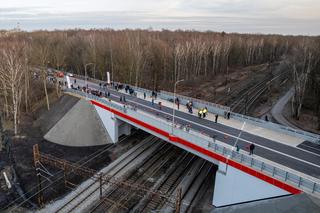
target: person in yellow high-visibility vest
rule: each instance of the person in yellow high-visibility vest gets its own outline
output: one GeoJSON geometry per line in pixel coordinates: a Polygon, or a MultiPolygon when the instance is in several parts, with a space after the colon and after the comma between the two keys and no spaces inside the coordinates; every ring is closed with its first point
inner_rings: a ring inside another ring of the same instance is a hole
{"type": "Polygon", "coordinates": [[[203,110],[203,118],[205,118],[208,111],[206,106],[203,110]]]}
{"type": "Polygon", "coordinates": [[[202,118],[203,112],[203,110],[201,109],[199,109],[198,114],[199,118],[202,118]]]}

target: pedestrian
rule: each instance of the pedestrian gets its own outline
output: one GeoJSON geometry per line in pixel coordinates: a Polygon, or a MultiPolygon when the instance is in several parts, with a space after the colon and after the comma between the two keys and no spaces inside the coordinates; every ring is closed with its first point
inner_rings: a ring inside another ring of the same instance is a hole
{"type": "Polygon", "coordinates": [[[126,99],[124,95],[123,97],[123,101],[126,102],[126,99]]]}
{"type": "Polygon", "coordinates": [[[189,124],[187,125],[186,126],[186,131],[189,132],[190,130],[191,125],[189,124]]]}
{"type": "Polygon", "coordinates": [[[228,121],[230,118],[230,114],[231,114],[229,110],[227,113],[227,117],[228,121]]]}
{"type": "Polygon", "coordinates": [[[120,102],[122,102],[122,96],[120,96],[120,102]]]}
{"type": "Polygon", "coordinates": [[[108,97],[110,97],[110,92],[108,90],[108,94],[107,92],[108,97]]]}
{"type": "Polygon", "coordinates": [[[162,103],[160,102],[158,102],[159,106],[159,109],[162,110],[162,103]]]}
{"type": "Polygon", "coordinates": [[[175,100],[177,105],[178,111],[179,109],[180,103],[179,98],[175,98],[177,99],[175,100]]]}
{"type": "Polygon", "coordinates": [[[144,91],[144,99],[146,99],[146,93],[144,91]]]}
{"type": "Polygon", "coordinates": [[[269,122],[267,121],[269,121],[267,114],[265,117],[265,121],[269,122]]]}
{"type": "Polygon", "coordinates": [[[74,84],[76,84],[76,79],[74,79],[74,84]]]}
{"type": "Polygon", "coordinates": [[[224,118],[227,119],[227,111],[224,111],[224,118]]]}
{"type": "Polygon", "coordinates": [[[203,110],[203,118],[205,118],[208,111],[206,106],[203,110]]]}
{"type": "Polygon", "coordinates": [[[152,96],[152,105],[154,105],[154,98],[152,96]]]}
{"type": "Polygon", "coordinates": [[[102,84],[100,83],[99,83],[99,84],[100,89],[102,84]]]}
{"type": "Polygon", "coordinates": [[[236,152],[239,153],[240,149],[239,145],[237,143],[236,148],[236,152]]]}
{"type": "Polygon", "coordinates": [[[199,109],[198,114],[199,118],[202,118],[203,114],[203,110],[201,109],[199,109]]]}
{"type": "Polygon", "coordinates": [[[215,117],[215,123],[219,122],[218,121],[218,114],[216,114],[215,117]]]}
{"type": "Polygon", "coordinates": [[[249,155],[253,155],[254,150],[255,148],[255,146],[252,142],[249,147],[250,152],[249,155]]]}

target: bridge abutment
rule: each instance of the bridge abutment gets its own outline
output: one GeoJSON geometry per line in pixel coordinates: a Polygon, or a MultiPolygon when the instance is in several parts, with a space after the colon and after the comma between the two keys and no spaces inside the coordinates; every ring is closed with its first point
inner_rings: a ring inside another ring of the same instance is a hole
{"type": "Polygon", "coordinates": [[[119,136],[124,135],[130,135],[132,126],[129,124],[117,118],[116,117],[112,112],[105,110],[95,105],[94,106],[103,124],[113,143],[117,143],[118,141],[119,136]]]}
{"type": "Polygon", "coordinates": [[[282,189],[257,178],[240,170],[233,168],[233,167],[219,161],[219,168],[216,174],[214,191],[213,198],[213,205],[217,207],[221,207],[231,205],[247,202],[270,198],[282,196],[291,194],[289,192],[282,189]]]}

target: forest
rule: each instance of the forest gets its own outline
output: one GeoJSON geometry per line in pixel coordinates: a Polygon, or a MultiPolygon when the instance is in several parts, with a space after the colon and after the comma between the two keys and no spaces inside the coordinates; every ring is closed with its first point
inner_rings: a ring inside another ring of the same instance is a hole
{"type": "Polygon", "coordinates": [[[50,92],[59,94],[57,87],[48,84],[47,79],[48,75],[47,68],[53,68],[68,72],[84,75],[86,69],[89,77],[106,80],[106,73],[110,72],[112,80],[157,90],[162,89],[172,91],[174,82],[180,79],[191,80],[198,78],[214,78],[222,75],[227,85],[229,78],[229,68],[239,67],[284,61],[288,64],[289,76],[296,91],[292,102],[293,116],[298,120],[303,106],[315,112],[320,122],[320,37],[249,34],[242,34],[219,32],[175,31],[164,30],[160,31],[142,30],[123,30],[101,29],[84,30],[74,29],[75,30],[37,31],[32,32],[14,31],[0,31],[0,110],[2,119],[12,121],[15,134],[17,134],[21,114],[32,110],[34,104],[45,98],[48,111],[50,107],[50,92]],[[36,69],[39,75],[35,76],[36,69]]]}

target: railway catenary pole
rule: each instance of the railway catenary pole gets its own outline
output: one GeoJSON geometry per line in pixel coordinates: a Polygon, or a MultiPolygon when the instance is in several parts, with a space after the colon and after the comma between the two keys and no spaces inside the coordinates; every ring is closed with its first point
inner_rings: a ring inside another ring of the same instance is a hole
{"type": "Polygon", "coordinates": [[[183,79],[176,81],[174,85],[174,89],[173,104],[173,112],[172,127],[171,134],[173,135],[174,126],[175,122],[175,108],[176,102],[175,104],[176,99],[175,101],[176,97],[176,90],[177,84],[185,80],[183,79]]]}
{"type": "Polygon", "coordinates": [[[176,206],[175,213],[180,213],[181,205],[182,194],[182,190],[180,187],[177,192],[176,199],[176,206]]]}

